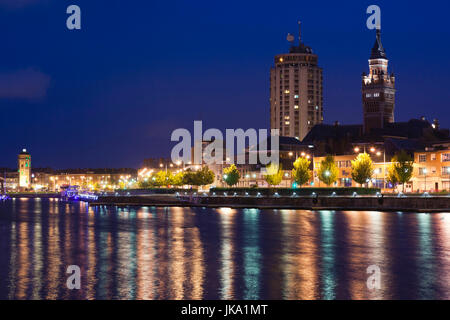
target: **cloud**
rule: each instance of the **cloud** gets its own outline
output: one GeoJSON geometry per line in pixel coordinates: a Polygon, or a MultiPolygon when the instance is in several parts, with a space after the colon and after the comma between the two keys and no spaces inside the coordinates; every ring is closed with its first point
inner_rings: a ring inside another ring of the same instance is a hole
{"type": "Polygon", "coordinates": [[[47,75],[39,71],[32,69],[26,69],[8,73],[0,74],[0,99],[4,98],[9,99],[16,99],[37,100],[45,97],[50,83],[50,76],[47,75]]]}
{"type": "Polygon", "coordinates": [[[4,7],[14,9],[22,8],[26,6],[38,3],[42,1],[43,0],[0,0],[0,7],[4,7]]]}

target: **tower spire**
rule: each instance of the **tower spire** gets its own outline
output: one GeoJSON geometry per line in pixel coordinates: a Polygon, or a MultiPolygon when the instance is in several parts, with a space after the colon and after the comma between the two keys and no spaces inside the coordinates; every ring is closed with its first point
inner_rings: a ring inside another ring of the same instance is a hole
{"type": "Polygon", "coordinates": [[[383,58],[381,59],[386,59],[386,54],[381,41],[381,29],[378,27],[377,26],[376,33],[376,40],[374,45],[372,49],[371,55],[371,59],[378,59],[383,58]]]}
{"type": "Polygon", "coordinates": [[[299,41],[299,47],[301,44],[301,22],[300,20],[298,21],[299,31],[298,37],[299,41]]]}

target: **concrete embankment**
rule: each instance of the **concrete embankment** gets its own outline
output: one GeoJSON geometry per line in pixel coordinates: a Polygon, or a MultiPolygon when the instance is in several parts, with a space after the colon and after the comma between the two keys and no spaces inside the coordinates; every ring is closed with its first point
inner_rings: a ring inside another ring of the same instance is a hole
{"type": "Polygon", "coordinates": [[[128,197],[101,197],[96,201],[91,203],[91,205],[145,206],[172,206],[195,207],[220,207],[243,208],[278,209],[332,210],[379,211],[427,212],[450,212],[450,197],[446,196],[434,197],[407,197],[403,198],[386,196],[382,197],[367,196],[355,197],[319,197],[315,198],[311,197],[260,197],[224,196],[199,196],[195,197],[187,196],[183,197],[165,196],[157,196],[147,197],[132,196],[128,197]]]}
{"type": "Polygon", "coordinates": [[[33,193],[29,192],[31,193],[13,193],[7,194],[12,198],[60,198],[60,194],[58,193],[33,193]]]}

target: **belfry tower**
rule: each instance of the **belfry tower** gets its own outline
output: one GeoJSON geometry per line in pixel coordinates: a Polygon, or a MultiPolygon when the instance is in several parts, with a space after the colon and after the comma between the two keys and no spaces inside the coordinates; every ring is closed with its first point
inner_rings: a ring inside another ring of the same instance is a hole
{"type": "Polygon", "coordinates": [[[376,34],[376,40],[372,50],[369,62],[370,73],[367,75],[363,72],[362,79],[363,122],[364,130],[366,134],[370,133],[373,128],[384,128],[385,124],[394,122],[395,94],[395,79],[394,74],[388,74],[388,60],[381,42],[381,32],[378,27],[376,34]]]}

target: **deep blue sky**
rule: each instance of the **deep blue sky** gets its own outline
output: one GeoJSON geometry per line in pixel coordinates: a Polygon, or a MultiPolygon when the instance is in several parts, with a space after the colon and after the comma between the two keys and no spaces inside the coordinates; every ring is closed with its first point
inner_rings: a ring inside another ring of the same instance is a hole
{"type": "Polygon", "coordinates": [[[287,33],[297,33],[297,20],[302,19],[303,39],[319,56],[319,62],[324,70],[324,122],[361,123],[361,73],[368,70],[367,60],[376,35],[365,27],[367,5],[376,4],[382,8],[383,43],[397,78],[396,120],[400,121],[424,115],[429,119],[438,118],[444,127],[450,127],[449,107],[450,95],[450,27],[447,21],[450,5],[448,1],[390,1],[266,1],[223,1],[27,0],[0,0],[0,133],[0,166],[15,167],[17,154],[24,146],[31,152],[34,167],[49,166],[56,168],[81,167],[138,167],[145,157],[169,156],[171,147],[170,134],[177,127],[191,128],[194,120],[202,120],[207,128],[265,128],[269,126],[269,72],[274,55],[288,50],[287,33]],[[71,4],[80,5],[82,12],[82,31],[66,30],[66,7],[71,4]]]}

